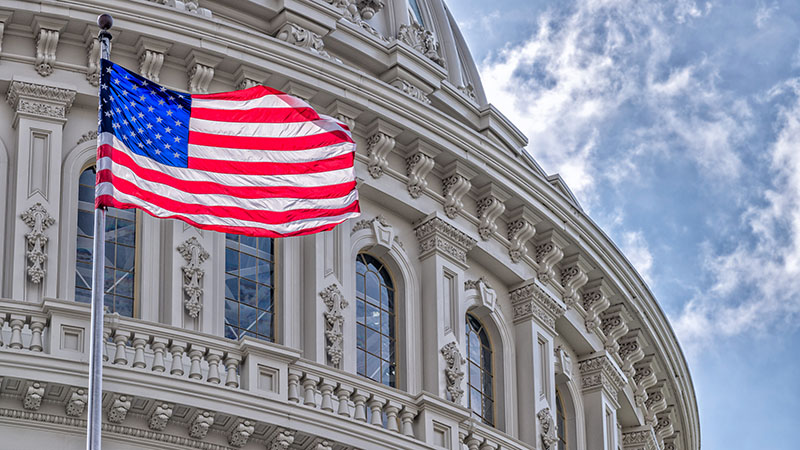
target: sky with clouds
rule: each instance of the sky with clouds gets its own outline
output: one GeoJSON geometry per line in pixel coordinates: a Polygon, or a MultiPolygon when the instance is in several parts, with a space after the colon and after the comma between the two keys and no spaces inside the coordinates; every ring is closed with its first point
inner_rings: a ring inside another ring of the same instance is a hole
{"type": "Polygon", "coordinates": [[[795,431],[800,423],[800,109],[800,3],[796,0],[769,1],[753,0],[501,0],[449,0],[448,5],[457,20],[479,66],[487,97],[529,137],[528,150],[548,173],[560,173],[591,217],[609,234],[644,277],[670,319],[689,362],[700,409],[702,444],[704,450],[739,449],[797,450],[795,431]]]}

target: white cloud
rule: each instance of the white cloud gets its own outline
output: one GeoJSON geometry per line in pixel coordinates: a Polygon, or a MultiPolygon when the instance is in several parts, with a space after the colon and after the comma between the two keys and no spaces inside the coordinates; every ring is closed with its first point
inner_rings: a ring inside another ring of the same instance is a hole
{"type": "Polygon", "coordinates": [[[771,19],[773,15],[779,8],[776,2],[774,2],[768,6],[763,2],[759,0],[754,20],[755,25],[760,29],[763,29],[767,23],[771,19]]]}
{"type": "Polygon", "coordinates": [[[651,272],[653,265],[653,257],[643,233],[639,230],[634,232],[624,232],[622,235],[622,241],[620,245],[622,251],[647,283],[652,286],[652,276],[651,272]]]}
{"type": "Polygon", "coordinates": [[[678,334],[690,348],[701,349],[715,338],[750,333],[766,332],[782,326],[797,327],[800,316],[800,150],[800,78],[786,81],[771,91],[769,98],[790,98],[789,106],[778,106],[777,135],[768,150],[771,166],[772,186],[763,193],[758,204],[747,209],[742,217],[743,224],[749,232],[738,239],[739,245],[727,252],[714,252],[708,244],[704,250],[704,265],[713,279],[709,291],[697,295],[686,305],[675,323],[678,334]]]}

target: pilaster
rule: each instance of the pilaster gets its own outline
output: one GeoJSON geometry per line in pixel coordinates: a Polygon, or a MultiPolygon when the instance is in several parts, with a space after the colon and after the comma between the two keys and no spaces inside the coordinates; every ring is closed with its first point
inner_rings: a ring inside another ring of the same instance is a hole
{"type": "Polygon", "coordinates": [[[591,354],[579,361],[579,365],[585,417],[586,435],[594,437],[587,444],[587,450],[616,450],[618,446],[617,419],[617,410],[620,405],[617,398],[619,392],[625,386],[624,375],[611,358],[604,352],[591,354]]]}
{"type": "Polygon", "coordinates": [[[10,202],[7,208],[7,240],[13,249],[6,254],[7,288],[11,298],[39,302],[45,297],[56,297],[59,243],[58,234],[60,211],[61,165],[63,128],[76,94],[74,89],[15,79],[11,81],[6,97],[14,112],[12,125],[16,130],[16,149],[9,156],[9,172],[15,181],[8,198],[10,202]],[[31,273],[28,267],[39,268],[31,273]],[[32,213],[32,208],[40,212],[32,213]],[[36,256],[32,261],[28,256],[36,256]]]}
{"type": "MultiPolygon", "coordinates": [[[[464,290],[459,288],[464,282],[464,271],[468,268],[467,253],[476,245],[476,241],[434,213],[425,218],[415,227],[414,231],[419,243],[420,261],[420,272],[422,276],[422,352],[424,356],[423,367],[423,389],[446,399],[448,383],[446,370],[449,366],[441,351],[447,345],[453,342],[461,343],[460,337],[453,334],[453,330],[457,329],[454,322],[464,320],[459,307],[464,301],[464,290]]],[[[466,354],[462,348],[461,355],[466,354]]]]}
{"type": "Polygon", "coordinates": [[[539,430],[547,427],[548,414],[544,410],[555,411],[555,360],[554,353],[555,321],[565,313],[566,309],[557,299],[539,286],[538,281],[532,280],[522,286],[510,291],[509,294],[514,312],[514,326],[516,350],[518,413],[520,424],[538,424],[534,426],[521,426],[519,438],[535,448],[539,446],[539,430]]]}

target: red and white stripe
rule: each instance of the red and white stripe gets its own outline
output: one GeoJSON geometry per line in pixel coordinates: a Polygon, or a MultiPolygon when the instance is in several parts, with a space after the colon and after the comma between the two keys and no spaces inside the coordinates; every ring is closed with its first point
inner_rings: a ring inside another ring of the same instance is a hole
{"type": "Polygon", "coordinates": [[[360,215],[353,164],[355,147],[348,127],[329,117],[321,116],[301,100],[262,86],[220,94],[193,95],[189,129],[188,168],[170,166],[134,153],[111,133],[102,133],[98,138],[97,205],[124,208],[137,207],[156,217],[181,219],[199,228],[255,236],[282,237],[308,234],[328,230],[347,219],[360,215]]]}

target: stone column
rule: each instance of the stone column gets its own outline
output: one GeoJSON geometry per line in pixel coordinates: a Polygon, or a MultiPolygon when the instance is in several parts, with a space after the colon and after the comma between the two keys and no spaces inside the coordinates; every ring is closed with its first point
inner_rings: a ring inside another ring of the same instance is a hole
{"type": "Polygon", "coordinates": [[[587,440],[587,450],[614,450],[618,449],[617,416],[617,410],[620,406],[617,397],[619,391],[623,389],[625,382],[624,374],[605,351],[591,354],[579,361],[587,440]]]}
{"type": "Polygon", "coordinates": [[[442,219],[436,212],[425,218],[414,230],[419,243],[420,259],[420,271],[422,278],[421,302],[422,306],[422,319],[423,389],[445,399],[447,384],[445,372],[445,362],[440,349],[452,342],[460,342],[460,336],[454,334],[463,327],[456,326],[464,320],[458,305],[463,303],[464,290],[459,288],[464,283],[464,271],[468,268],[467,253],[475,246],[476,241],[442,219]]]}
{"type": "Polygon", "coordinates": [[[13,126],[16,131],[16,145],[9,145],[9,158],[11,179],[16,181],[10,187],[9,203],[6,209],[7,230],[5,238],[12,248],[6,254],[6,293],[10,298],[38,302],[44,297],[56,297],[59,240],[58,233],[60,212],[61,171],[63,128],[76,93],[73,89],[14,79],[10,84],[7,95],[7,100],[14,111],[13,126]]]}
{"type": "Polygon", "coordinates": [[[547,417],[555,417],[555,363],[553,341],[556,334],[555,321],[564,314],[567,309],[555,297],[540,287],[539,282],[534,279],[509,292],[514,312],[514,324],[516,351],[519,438],[535,448],[539,448],[541,439],[539,437],[545,427],[550,426],[546,422],[547,417]]]}

